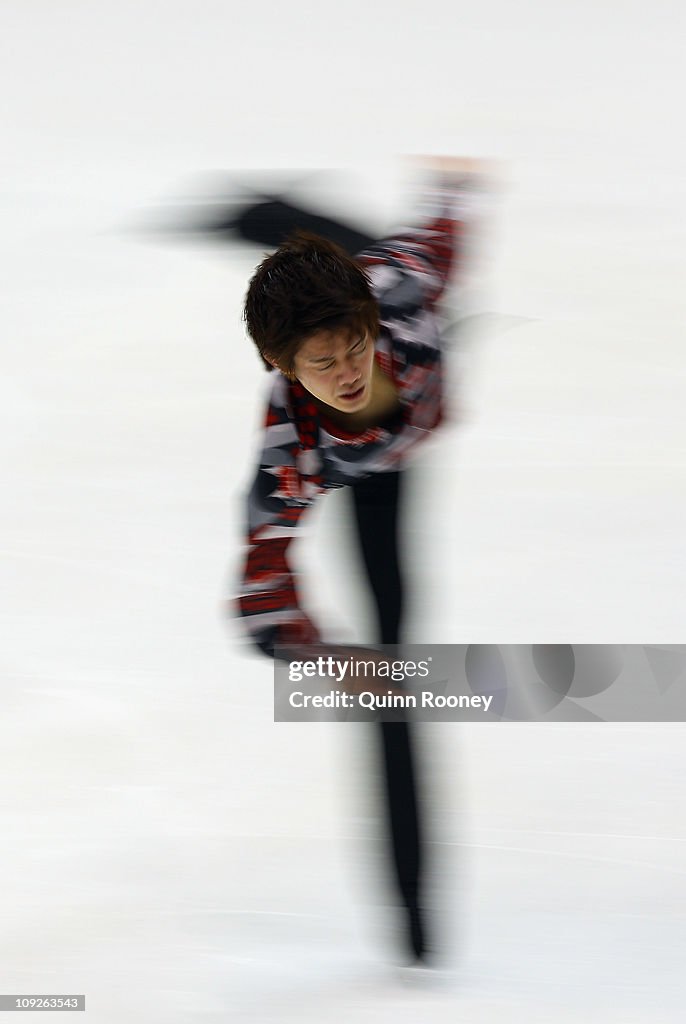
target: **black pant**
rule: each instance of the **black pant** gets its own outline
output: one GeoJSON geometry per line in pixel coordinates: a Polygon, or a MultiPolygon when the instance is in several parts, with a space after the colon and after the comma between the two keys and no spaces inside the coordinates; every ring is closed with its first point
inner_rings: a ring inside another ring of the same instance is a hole
{"type": "MultiPolygon", "coordinates": [[[[381,644],[397,644],[400,640],[403,605],[403,583],[398,554],[398,518],[403,481],[402,472],[375,474],[351,487],[358,537],[368,579],[375,600],[381,644]]],[[[380,722],[385,787],[391,843],[398,887],[409,916],[409,941],[414,954],[419,957],[425,953],[425,941],[419,917],[422,844],[411,730],[407,721],[380,722]]]]}
{"type": "Polygon", "coordinates": [[[350,254],[355,255],[373,243],[375,239],[344,223],[300,209],[279,199],[269,199],[244,208],[232,222],[231,226],[244,240],[268,246],[278,246],[291,234],[298,229],[310,231],[338,244],[350,254]]]}

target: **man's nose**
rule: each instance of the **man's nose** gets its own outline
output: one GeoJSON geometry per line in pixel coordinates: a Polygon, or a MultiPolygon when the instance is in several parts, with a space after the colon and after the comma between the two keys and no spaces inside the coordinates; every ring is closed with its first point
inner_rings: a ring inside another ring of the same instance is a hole
{"type": "Polygon", "coordinates": [[[361,375],[361,373],[358,361],[353,356],[349,356],[344,361],[340,373],[340,380],[342,384],[354,383],[361,375]]]}

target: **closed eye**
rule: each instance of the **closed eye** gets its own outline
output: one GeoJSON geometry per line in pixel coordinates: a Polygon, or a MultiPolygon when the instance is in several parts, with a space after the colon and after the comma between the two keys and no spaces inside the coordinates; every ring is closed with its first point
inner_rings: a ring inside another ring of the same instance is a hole
{"type": "MultiPolygon", "coordinates": [[[[353,344],[348,351],[351,354],[355,355],[360,354],[366,350],[368,339],[366,335],[353,344]]],[[[325,372],[331,369],[335,364],[335,360],[331,360],[328,362],[323,364],[319,364],[314,368],[320,372],[325,372]]]]}

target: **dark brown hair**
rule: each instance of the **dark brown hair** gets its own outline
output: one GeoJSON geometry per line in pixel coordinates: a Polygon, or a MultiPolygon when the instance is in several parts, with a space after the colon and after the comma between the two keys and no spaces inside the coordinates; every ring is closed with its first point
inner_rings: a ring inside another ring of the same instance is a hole
{"type": "Polygon", "coordinates": [[[243,319],[267,369],[271,369],[270,357],[286,375],[292,376],[295,355],[301,343],[316,332],[341,327],[368,332],[375,340],[379,331],[379,309],[363,269],[339,246],[310,232],[298,231],[258,266],[250,282],[244,306],[243,319]]]}

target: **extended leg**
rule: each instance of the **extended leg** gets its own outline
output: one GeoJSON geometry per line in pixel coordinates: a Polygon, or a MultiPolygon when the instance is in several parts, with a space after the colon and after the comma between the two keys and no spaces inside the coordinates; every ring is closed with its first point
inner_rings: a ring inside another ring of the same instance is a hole
{"type": "Polygon", "coordinates": [[[234,224],[235,230],[244,240],[271,247],[277,247],[290,235],[298,229],[310,231],[338,244],[351,255],[355,255],[371,245],[374,239],[339,221],[304,210],[280,199],[275,199],[256,203],[244,209],[236,218],[234,224]]]}

